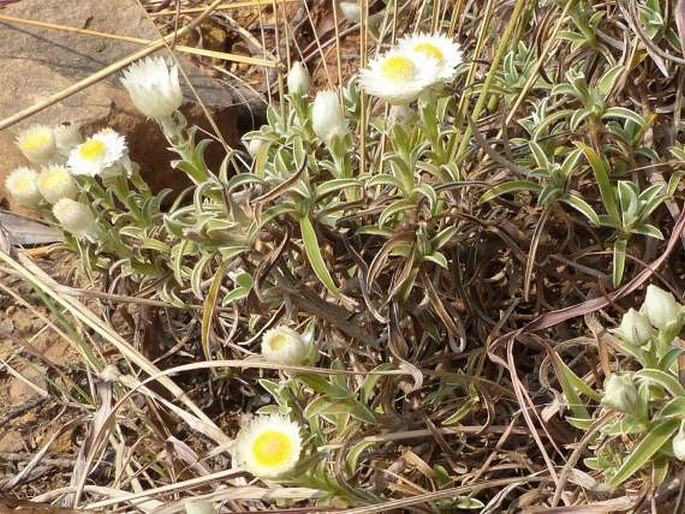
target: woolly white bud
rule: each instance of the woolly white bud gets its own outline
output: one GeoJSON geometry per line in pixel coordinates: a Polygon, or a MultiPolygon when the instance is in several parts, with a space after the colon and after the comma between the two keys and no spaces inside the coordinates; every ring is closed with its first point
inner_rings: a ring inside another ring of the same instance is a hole
{"type": "Polygon", "coordinates": [[[645,298],[640,312],[644,314],[655,328],[662,330],[666,329],[670,324],[678,322],[681,307],[676,301],[673,295],[653,285],[649,285],[647,289],[645,298]]]}
{"type": "Polygon", "coordinates": [[[92,240],[96,238],[98,234],[98,229],[96,221],[91,211],[88,206],[68,198],[63,198],[56,203],[53,207],[53,214],[64,230],[72,234],[77,237],[84,237],[92,240]]]}
{"type": "Polygon", "coordinates": [[[654,330],[648,319],[633,308],[623,315],[620,327],[614,331],[626,342],[634,345],[639,346],[647,342],[653,334],[654,330]]]}
{"type": "Polygon", "coordinates": [[[72,176],[64,165],[49,165],[41,170],[37,178],[37,186],[41,194],[49,203],[53,204],[64,198],[74,199],[77,194],[77,186],[72,176]]]}
{"type": "Polygon", "coordinates": [[[247,150],[250,155],[255,158],[264,144],[263,140],[257,137],[258,138],[253,138],[249,140],[246,145],[247,150]]]}
{"type": "Polygon", "coordinates": [[[292,66],[288,74],[287,79],[288,90],[289,94],[304,96],[308,94],[311,84],[311,78],[308,70],[300,61],[296,61],[292,66]]]}
{"type": "Polygon", "coordinates": [[[305,339],[297,332],[285,326],[281,326],[268,331],[263,335],[261,347],[262,355],[268,360],[276,363],[290,365],[300,365],[305,362],[309,351],[309,345],[305,339]]]}
{"type": "Polygon", "coordinates": [[[60,125],[53,130],[58,153],[64,157],[68,157],[70,150],[83,142],[78,125],[60,125]]]}
{"type": "Polygon", "coordinates": [[[16,142],[17,146],[27,159],[33,163],[40,164],[46,164],[52,162],[57,156],[57,147],[54,133],[52,128],[44,125],[35,125],[19,133],[16,142]]]}
{"type": "Polygon", "coordinates": [[[37,180],[38,174],[32,169],[25,167],[21,167],[12,171],[5,181],[5,186],[15,200],[22,204],[29,206],[35,206],[39,204],[42,198],[37,185],[37,180]]]}
{"type": "Polygon", "coordinates": [[[317,136],[329,147],[334,137],[344,137],[348,131],[343,108],[336,92],[331,90],[318,92],[314,101],[312,112],[312,123],[313,129],[317,136]]]}
{"type": "Polygon", "coordinates": [[[682,422],[679,430],[677,434],[673,437],[672,444],[673,452],[676,458],[682,461],[685,461],[685,422],[682,422]]]}
{"type": "Polygon", "coordinates": [[[342,12],[345,17],[351,22],[356,23],[360,21],[361,17],[361,10],[358,2],[342,1],[339,5],[342,12]]]}
{"type": "Polygon", "coordinates": [[[605,407],[626,413],[634,413],[636,409],[638,400],[638,394],[637,389],[630,374],[624,374],[614,373],[606,382],[604,386],[604,395],[601,402],[605,407]]]}
{"type": "Polygon", "coordinates": [[[170,65],[161,57],[152,58],[148,57],[129,66],[124,72],[124,76],[121,81],[128,92],[134,105],[141,113],[150,118],[158,119],[167,118],[180,108],[183,98],[178,75],[178,68],[174,65],[170,65]]]}

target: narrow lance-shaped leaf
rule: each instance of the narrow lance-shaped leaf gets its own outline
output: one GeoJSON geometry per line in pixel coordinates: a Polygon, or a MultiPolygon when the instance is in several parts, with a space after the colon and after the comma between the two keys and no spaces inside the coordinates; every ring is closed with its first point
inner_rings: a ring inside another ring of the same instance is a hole
{"type": "Polygon", "coordinates": [[[680,421],[676,419],[668,419],[657,422],[649,431],[619,468],[614,476],[610,480],[609,485],[613,487],[617,487],[639,470],[662,448],[668,443],[679,427],[680,421]]]}
{"type": "Polygon", "coordinates": [[[321,253],[315,231],[308,215],[300,216],[300,226],[306,254],[312,268],[323,285],[335,296],[340,296],[341,294],[334,282],[321,253]]]}

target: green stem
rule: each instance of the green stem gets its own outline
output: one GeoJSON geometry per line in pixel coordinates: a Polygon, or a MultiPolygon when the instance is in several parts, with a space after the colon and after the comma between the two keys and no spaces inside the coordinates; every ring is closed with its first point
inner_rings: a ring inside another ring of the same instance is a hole
{"type": "MultiPolygon", "coordinates": [[[[491,66],[471,115],[474,120],[478,120],[488,98],[490,89],[499,69],[499,65],[508,51],[509,47],[509,41],[516,27],[520,21],[523,9],[528,4],[528,0],[517,0],[514,10],[510,16],[510,20],[501,39],[498,43],[498,49],[491,64],[491,66]]],[[[450,154],[454,157],[449,160],[459,163],[466,153],[469,143],[471,135],[471,130],[470,126],[466,126],[457,151],[450,154]]],[[[465,104],[463,108],[469,108],[465,104]]]]}

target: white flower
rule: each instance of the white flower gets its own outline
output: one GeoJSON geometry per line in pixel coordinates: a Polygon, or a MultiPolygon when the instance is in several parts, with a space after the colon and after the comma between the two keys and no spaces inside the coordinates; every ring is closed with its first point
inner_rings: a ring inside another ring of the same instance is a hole
{"type": "Polygon", "coordinates": [[[336,92],[331,90],[318,92],[313,103],[312,114],[312,123],[313,129],[317,136],[329,147],[334,137],[342,138],[347,134],[348,130],[343,107],[336,92]]]}
{"type": "Polygon", "coordinates": [[[169,117],[181,106],[183,98],[178,75],[178,68],[174,65],[168,64],[164,58],[160,57],[150,58],[148,57],[129,66],[124,72],[124,76],[121,81],[128,92],[134,105],[141,113],[150,118],[160,119],[169,117]]]}
{"type": "Polygon", "coordinates": [[[392,104],[403,104],[415,100],[422,92],[430,87],[440,79],[441,70],[435,58],[426,56],[417,52],[403,51],[395,48],[377,57],[370,62],[368,68],[361,70],[359,82],[361,87],[367,94],[378,97],[392,104]]]}
{"type": "Polygon", "coordinates": [[[46,164],[52,162],[57,156],[57,148],[53,129],[44,125],[35,125],[19,133],[16,142],[17,146],[27,159],[33,163],[40,164],[46,164]]]}
{"type": "Polygon", "coordinates": [[[271,415],[257,418],[241,430],[236,438],[233,453],[235,464],[258,477],[273,478],[292,470],[299,460],[302,447],[302,440],[298,424],[281,415],[271,415]]]}
{"type": "Polygon", "coordinates": [[[58,153],[63,157],[67,157],[72,149],[74,147],[82,143],[83,139],[80,133],[79,126],[72,124],[70,125],[60,125],[53,130],[58,153]]]}
{"type": "Polygon", "coordinates": [[[71,173],[75,175],[80,175],[95,176],[100,174],[105,170],[120,163],[121,160],[127,158],[126,145],[124,137],[111,129],[107,128],[102,130],[88,139],[83,143],[72,149],[69,155],[68,162],[68,167],[71,173]]]}
{"type": "Polygon", "coordinates": [[[638,397],[637,389],[630,374],[613,373],[604,385],[604,395],[601,402],[605,407],[627,413],[635,413],[637,407],[638,397]]]}
{"type": "Polygon", "coordinates": [[[41,170],[37,178],[37,185],[38,189],[42,195],[49,203],[53,204],[64,198],[74,199],[77,194],[77,186],[72,176],[64,165],[49,165],[41,170]]]}
{"type": "Polygon", "coordinates": [[[676,458],[682,461],[685,461],[685,422],[681,422],[680,428],[677,434],[673,437],[672,444],[673,452],[676,458]]]}
{"type": "Polygon", "coordinates": [[[92,240],[96,238],[99,232],[96,221],[89,207],[83,204],[68,198],[63,198],[56,203],[53,207],[53,214],[64,230],[72,234],[77,237],[84,237],[92,240]]]}
{"type": "Polygon", "coordinates": [[[456,72],[456,68],[462,61],[463,55],[458,44],[444,34],[438,34],[432,35],[424,33],[404,37],[398,44],[398,48],[402,51],[414,52],[420,55],[420,59],[430,58],[436,60],[439,70],[437,77],[438,81],[448,81],[454,78],[456,72]]]}
{"type": "Polygon", "coordinates": [[[676,301],[674,296],[658,287],[650,284],[647,289],[645,299],[641,308],[640,312],[647,317],[652,325],[658,329],[663,330],[669,327],[673,323],[678,323],[681,307],[676,301]]]}
{"type": "Polygon", "coordinates": [[[260,138],[256,137],[249,140],[245,145],[249,154],[254,158],[255,158],[264,144],[264,140],[260,138]]]}
{"type": "Polygon", "coordinates": [[[647,318],[631,307],[628,312],[623,315],[620,326],[614,331],[626,342],[638,346],[646,343],[653,334],[654,330],[647,318]]]}
{"type": "Polygon", "coordinates": [[[268,360],[277,363],[289,365],[301,365],[306,361],[310,346],[303,336],[294,330],[284,326],[281,326],[265,332],[262,338],[261,349],[262,355],[268,360]]]}
{"type": "Polygon", "coordinates": [[[289,94],[304,96],[308,94],[311,84],[311,78],[308,70],[300,61],[296,61],[292,66],[288,74],[287,79],[288,90],[289,94]]]}
{"type": "Polygon", "coordinates": [[[39,204],[42,198],[37,185],[37,172],[32,169],[25,167],[21,167],[12,171],[7,178],[5,182],[5,186],[12,196],[15,199],[20,203],[29,206],[35,206],[39,204]]]}
{"type": "Polygon", "coordinates": [[[356,23],[360,21],[361,17],[361,10],[359,5],[357,2],[345,1],[341,1],[339,6],[344,16],[351,22],[356,23]]]}

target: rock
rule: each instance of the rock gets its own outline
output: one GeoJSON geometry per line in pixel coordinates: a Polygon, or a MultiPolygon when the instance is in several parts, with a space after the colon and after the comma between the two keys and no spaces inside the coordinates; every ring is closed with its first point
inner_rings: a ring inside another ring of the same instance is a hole
{"type": "Polygon", "coordinates": [[[9,387],[9,401],[10,405],[17,406],[21,405],[32,399],[42,395],[36,387],[44,390],[48,387],[44,377],[45,370],[41,368],[37,369],[27,368],[21,372],[24,380],[16,377],[12,378],[9,387]]]}
{"type": "Polygon", "coordinates": [[[19,452],[25,449],[24,446],[24,439],[21,435],[17,430],[11,430],[0,437],[0,452],[11,452],[9,453],[19,452]]]}
{"type": "MultiPolygon", "coordinates": [[[[0,120],[22,110],[139,49],[138,44],[16,23],[0,22],[0,68],[5,70],[0,76],[0,120]]],[[[0,185],[11,170],[27,163],[13,142],[18,132],[36,123],[55,125],[62,123],[75,123],[81,126],[83,135],[87,136],[108,125],[127,136],[132,159],[140,163],[144,177],[156,191],[166,186],[178,190],[188,184],[181,171],[171,169],[169,162],[175,156],[166,149],[167,144],[156,124],[143,118],[134,108],[119,81],[120,72],[0,132],[0,185]]],[[[7,5],[0,11],[3,15],[114,34],[120,34],[153,40],[159,38],[159,34],[136,0],[89,0],[24,0],[7,5]]],[[[239,103],[245,105],[255,101],[255,95],[242,90],[236,95],[224,85],[205,74],[184,56],[178,55],[180,62],[198,93],[213,115],[226,141],[234,147],[238,142],[239,103]]],[[[188,91],[183,110],[191,123],[199,125],[210,132],[209,124],[188,91]]],[[[211,167],[218,167],[224,154],[220,145],[216,143],[210,147],[207,159],[211,167]]]]}

